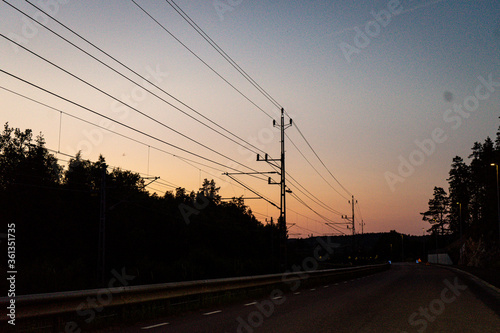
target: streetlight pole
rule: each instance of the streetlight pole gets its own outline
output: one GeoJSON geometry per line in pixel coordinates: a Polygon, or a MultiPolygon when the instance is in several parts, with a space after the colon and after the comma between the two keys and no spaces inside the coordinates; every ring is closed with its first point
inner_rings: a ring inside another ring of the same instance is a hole
{"type": "Polygon", "coordinates": [[[423,234],[422,233],[423,237],[422,239],[423,243],[422,241],[423,245],[423,251],[422,255],[424,258],[424,260],[426,260],[425,251],[425,228],[422,228],[423,234]]]}
{"type": "Polygon", "coordinates": [[[436,249],[435,254],[436,252],[436,258],[437,264],[439,264],[439,260],[438,245],[438,228],[435,229],[436,239],[436,249]]]}
{"type": "Polygon", "coordinates": [[[392,261],[393,260],[392,253],[392,242],[390,245],[390,260],[392,261]]]}
{"type": "Polygon", "coordinates": [[[498,216],[499,232],[499,242],[500,240],[500,203],[499,184],[499,175],[498,168],[499,170],[498,164],[494,163],[491,163],[491,166],[495,166],[496,168],[496,173],[497,191],[497,212],[498,216]]]}
{"type": "Polygon", "coordinates": [[[402,244],[402,252],[401,256],[402,254],[402,260],[400,261],[404,262],[404,247],[403,238],[403,234],[401,234],[402,244]]]}
{"type": "Polygon", "coordinates": [[[462,239],[462,218],[461,207],[461,203],[459,202],[456,203],[459,205],[459,225],[460,235],[460,239],[462,239]]]}

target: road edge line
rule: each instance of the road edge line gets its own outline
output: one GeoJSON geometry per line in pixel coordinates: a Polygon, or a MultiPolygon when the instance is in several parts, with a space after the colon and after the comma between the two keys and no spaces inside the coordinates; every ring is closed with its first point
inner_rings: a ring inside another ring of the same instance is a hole
{"type": "Polygon", "coordinates": [[[480,287],[490,294],[498,300],[500,300],[500,289],[487,282],[473,274],[455,267],[451,267],[443,265],[438,265],[441,267],[461,273],[468,276],[468,277],[480,287]]]}

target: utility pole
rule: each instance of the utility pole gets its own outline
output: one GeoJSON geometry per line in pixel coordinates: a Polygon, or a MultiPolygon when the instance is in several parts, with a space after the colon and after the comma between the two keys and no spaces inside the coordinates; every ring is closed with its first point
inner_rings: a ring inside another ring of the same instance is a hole
{"type": "MultiPolygon", "coordinates": [[[[274,269],[275,266],[274,247],[274,234],[273,230],[274,228],[273,221],[273,217],[271,217],[270,219],[271,233],[270,231],[271,239],[271,262],[274,269]]],[[[266,217],[266,221],[267,223],[267,219],[266,217]]]]}
{"type": "Polygon", "coordinates": [[[361,249],[361,250],[364,254],[364,226],[365,224],[363,220],[362,220],[360,224],[361,228],[361,237],[359,241],[359,245],[361,249]]]}
{"type": "Polygon", "coordinates": [[[423,252],[422,256],[424,259],[422,260],[426,260],[427,259],[425,253],[425,228],[422,228],[423,234],[422,233],[423,237],[422,235],[423,245],[423,250],[422,254],[423,252]]]}
{"type": "Polygon", "coordinates": [[[435,254],[436,252],[436,258],[437,264],[439,264],[439,260],[438,245],[438,231],[437,227],[435,231],[436,237],[436,249],[435,254]]]}
{"type": "Polygon", "coordinates": [[[402,244],[401,242],[402,246],[402,252],[401,257],[402,255],[402,260],[400,261],[404,262],[404,241],[403,243],[404,236],[405,235],[401,234],[402,244]]]}
{"type": "MultiPolygon", "coordinates": [[[[354,254],[355,250],[355,219],[354,204],[357,203],[357,199],[355,202],[354,197],[352,194],[352,200],[348,201],[352,206],[352,217],[350,218],[346,215],[342,215],[342,218],[347,220],[351,222],[352,224],[352,226],[350,228],[352,229],[352,251],[354,254]]],[[[349,228],[349,227],[348,225],[347,228],[349,228]]]]}
{"type": "Polygon", "coordinates": [[[354,197],[352,194],[351,206],[352,204],[352,231],[354,237],[355,234],[355,220],[354,203],[354,197]]]}
{"type": "Polygon", "coordinates": [[[106,211],[106,173],[107,167],[105,163],[101,165],[102,171],[101,179],[100,198],[100,209],[99,232],[98,255],[98,269],[101,285],[104,286],[105,276],[105,233],[106,211]]]}
{"type": "Polygon", "coordinates": [[[352,207],[352,226],[353,244],[353,252],[355,252],[356,243],[355,240],[355,211],[354,206],[355,202],[353,194],[352,197],[351,203],[352,207]]]}
{"type": "Polygon", "coordinates": [[[461,202],[457,202],[457,203],[459,206],[459,223],[460,237],[460,241],[462,241],[462,215],[461,202]]]}
{"type": "Polygon", "coordinates": [[[266,153],[263,160],[261,159],[259,154],[257,154],[257,161],[264,161],[280,169],[280,183],[274,182],[269,176],[268,181],[269,184],[280,184],[280,216],[278,222],[278,228],[280,236],[280,253],[282,268],[285,269],[287,265],[287,248],[286,244],[287,238],[286,215],[286,192],[291,193],[291,191],[286,189],[285,154],[285,130],[291,126],[292,126],[292,119],[290,119],[289,124],[285,124],[284,117],[284,110],[282,107],[281,112],[281,120],[279,126],[274,119],[273,122],[273,126],[281,129],[281,159],[269,159],[266,153]],[[280,161],[279,165],[274,164],[275,161],[280,161]]]}

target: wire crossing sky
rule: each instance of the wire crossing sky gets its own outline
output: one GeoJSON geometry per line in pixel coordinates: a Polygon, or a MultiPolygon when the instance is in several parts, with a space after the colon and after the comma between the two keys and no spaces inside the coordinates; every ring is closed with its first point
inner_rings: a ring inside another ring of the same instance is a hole
{"type": "MultiPolygon", "coordinates": [[[[285,132],[287,185],[294,192],[287,199],[289,232],[295,236],[349,233],[339,216],[351,214],[351,194],[356,199],[356,230],[364,221],[364,232],[395,231],[420,235],[426,224],[418,214],[426,209],[434,186],[445,186],[452,159],[458,155],[466,160],[474,143],[496,135],[500,106],[500,3],[492,1],[403,0],[351,2],[335,1],[171,1],[4,1],[0,2],[0,95],[2,124],[43,133],[48,146],[63,163],[80,151],[84,159],[96,160],[101,153],[111,165],[162,178],[150,188],[160,194],[177,186],[197,191],[204,178],[215,179],[223,197],[262,195],[274,204],[279,201],[278,187],[267,185],[267,175],[234,176],[236,181],[222,173],[238,171],[276,172],[270,165],[256,161],[256,153],[280,156],[280,133],[272,124],[282,106],[294,124],[285,132]]],[[[266,200],[246,200],[260,220],[278,217],[279,211],[266,200]]]]}

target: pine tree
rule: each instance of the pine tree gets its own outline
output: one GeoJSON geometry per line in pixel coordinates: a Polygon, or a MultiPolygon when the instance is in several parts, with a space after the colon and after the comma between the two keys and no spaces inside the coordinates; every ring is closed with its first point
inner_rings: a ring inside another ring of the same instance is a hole
{"type": "Polygon", "coordinates": [[[433,198],[428,201],[429,209],[425,213],[420,213],[423,217],[421,218],[425,221],[427,221],[431,224],[431,228],[427,231],[437,233],[445,234],[448,230],[449,221],[448,217],[449,209],[449,199],[444,189],[440,187],[434,187],[433,198]]]}
{"type": "Polygon", "coordinates": [[[449,173],[450,177],[447,179],[449,183],[449,189],[450,217],[449,215],[450,229],[453,232],[460,232],[461,228],[465,230],[470,222],[469,213],[470,193],[471,183],[470,167],[465,163],[461,157],[457,156],[453,159],[452,168],[449,173]]]}

